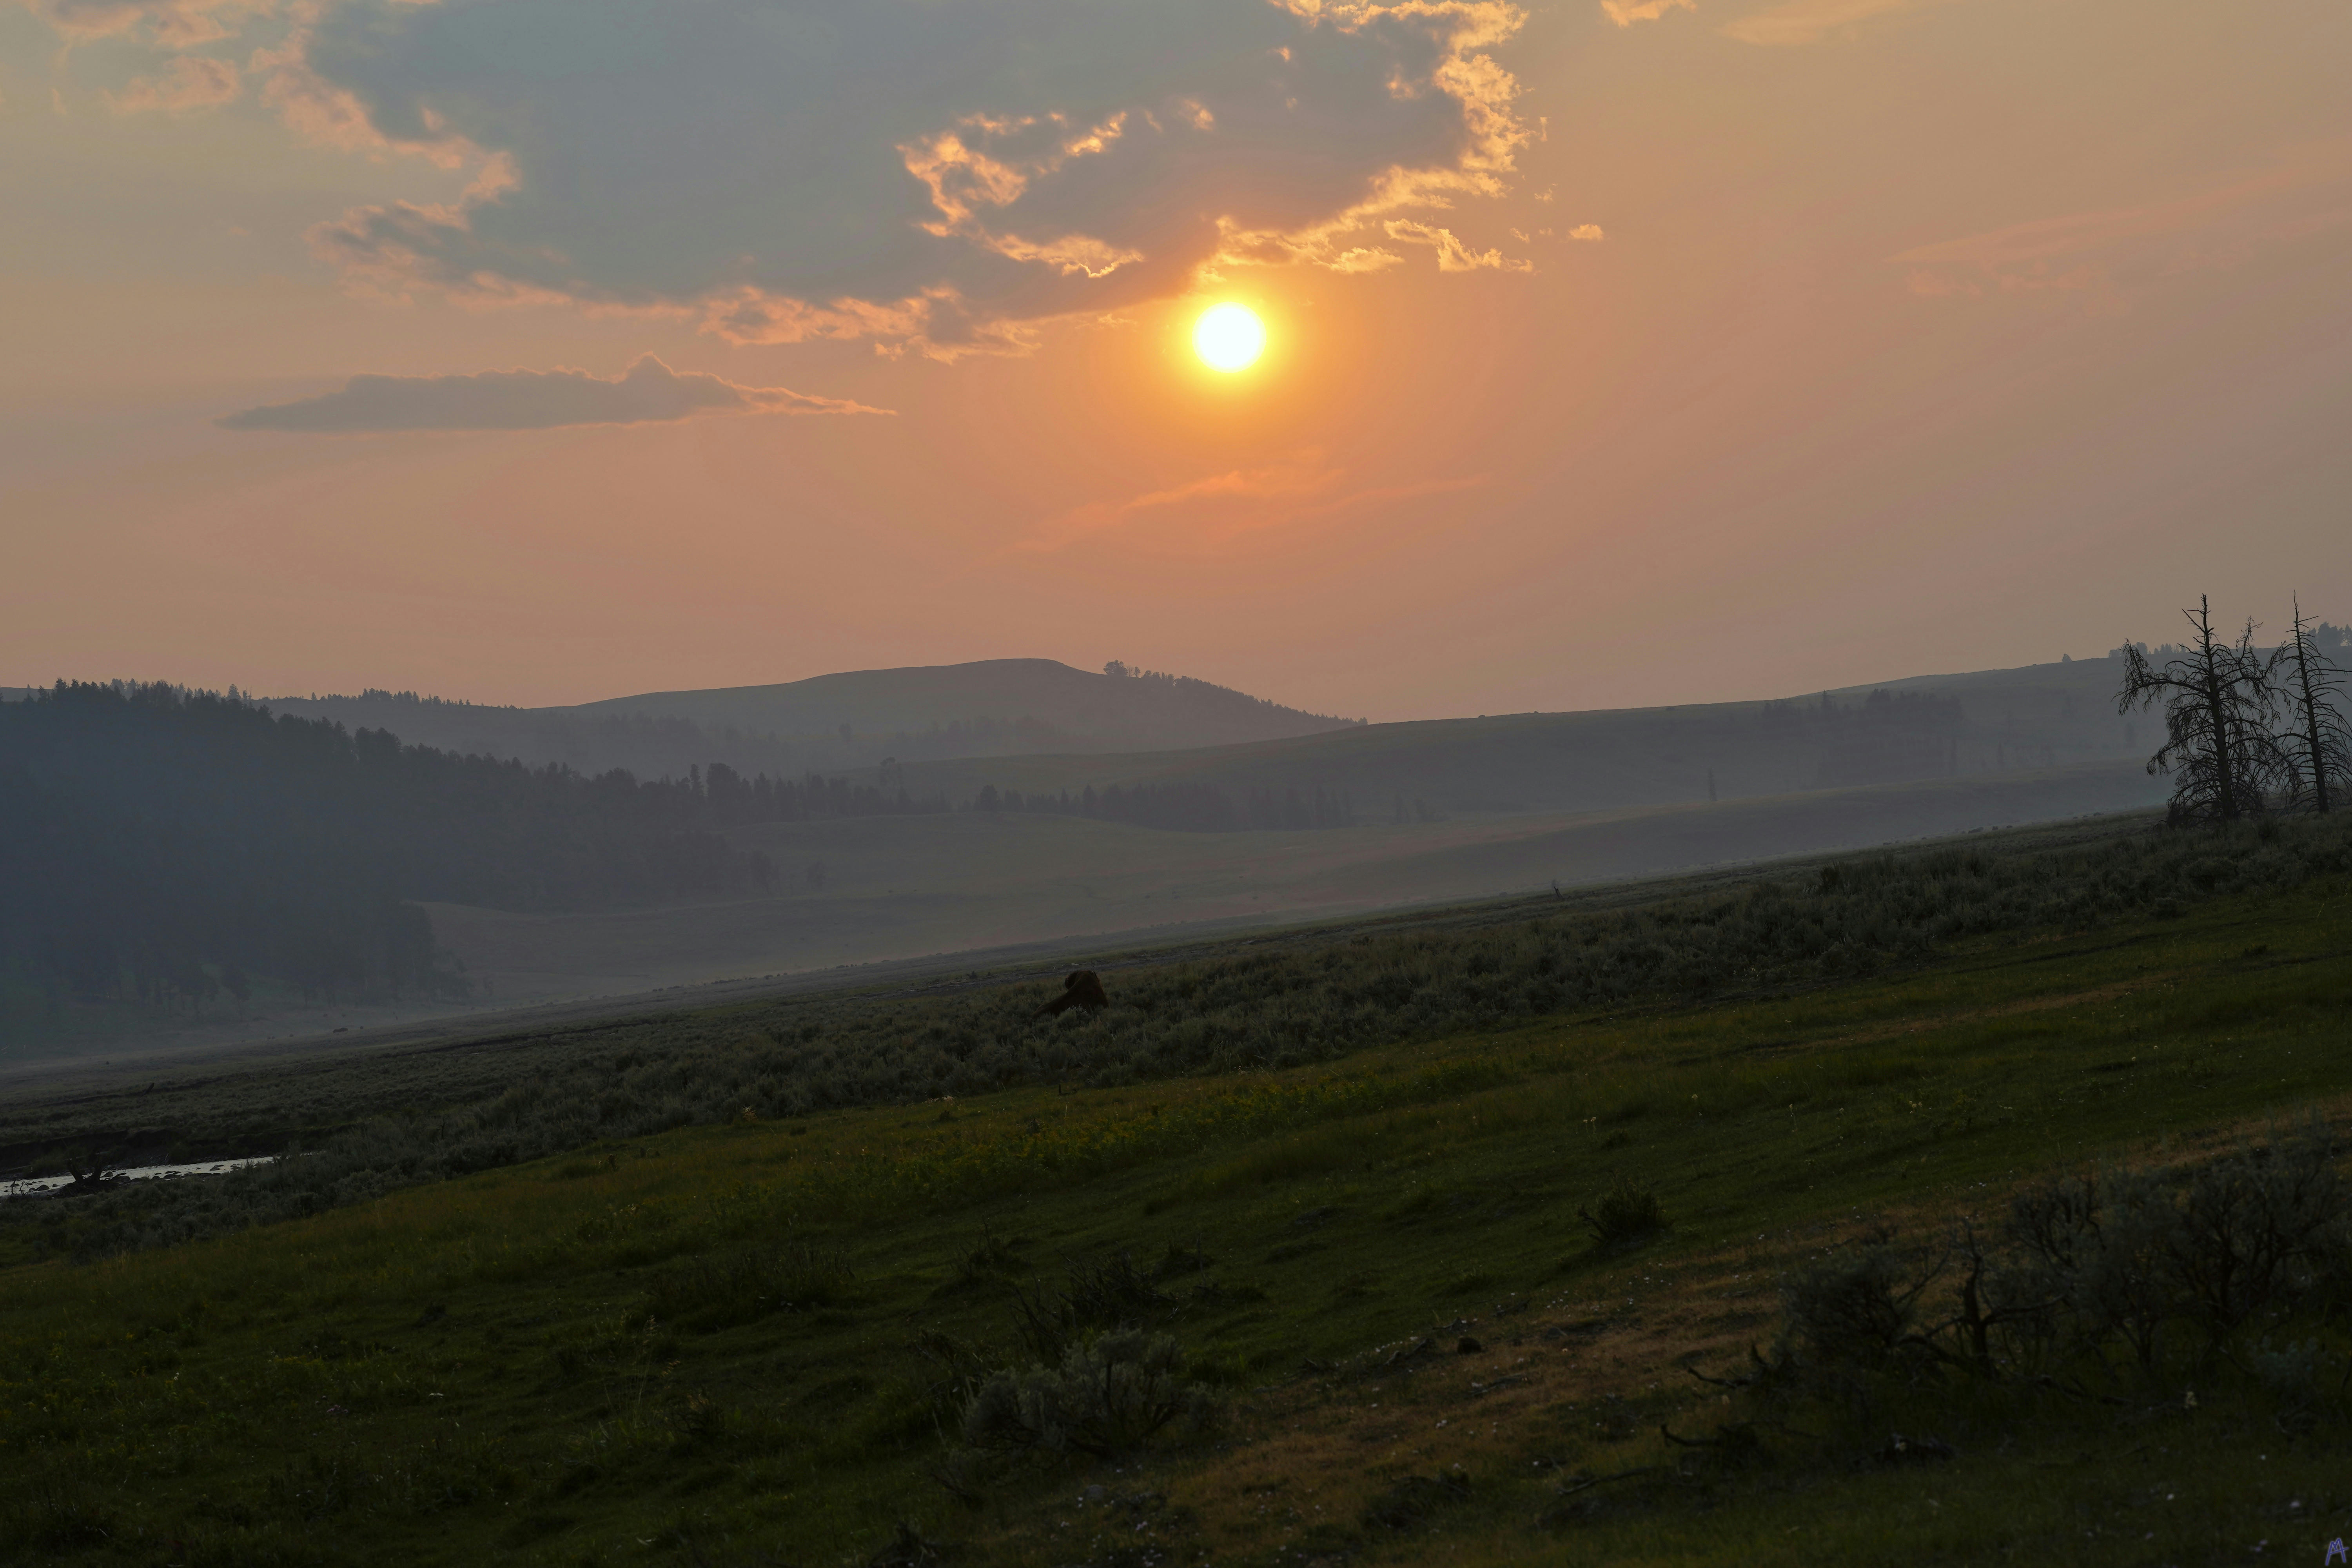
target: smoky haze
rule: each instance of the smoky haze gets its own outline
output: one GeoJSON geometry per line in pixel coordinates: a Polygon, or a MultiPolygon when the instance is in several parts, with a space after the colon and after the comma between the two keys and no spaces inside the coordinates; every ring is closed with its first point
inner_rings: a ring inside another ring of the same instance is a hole
{"type": "Polygon", "coordinates": [[[15,820],[51,825],[15,851],[47,858],[11,875],[9,1049],[67,1056],[125,1040],[220,1041],[1024,943],[1271,921],[1577,884],[2158,805],[2164,785],[2145,769],[2155,721],[2116,711],[2118,658],[1905,679],[1772,701],[1367,724],[1116,663],[1097,674],[1041,658],[851,672],[777,685],[646,694],[565,709],[514,710],[390,692],[258,701],[168,688],[92,685],[26,693],[0,708],[15,820]]]}

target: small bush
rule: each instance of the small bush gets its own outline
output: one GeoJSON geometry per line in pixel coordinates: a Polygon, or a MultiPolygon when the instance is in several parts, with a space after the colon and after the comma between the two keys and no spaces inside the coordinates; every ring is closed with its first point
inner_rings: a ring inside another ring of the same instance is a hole
{"type": "Polygon", "coordinates": [[[2169,1350],[2189,1351],[2200,1365],[2218,1357],[2242,1331],[2323,1307],[2352,1268],[2352,1195],[2335,1169],[2327,1128],[2316,1121],[2267,1147],[2246,1149],[2185,1171],[2119,1170],[2063,1180],[2021,1194],[2013,1205],[2011,1232],[2025,1258],[2022,1284],[2048,1303],[2044,1334],[2078,1357],[2118,1347],[2145,1375],[2157,1375],[2169,1350]]]}
{"type": "Polygon", "coordinates": [[[1839,1249],[1792,1272],[1782,1285],[1785,1321],[1783,1354],[1813,1373],[1835,1381],[1851,1373],[1884,1373],[1901,1365],[1915,1374],[1937,1359],[1927,1352],[1933,1339],[1919,1332],[1918,1303],[1940,1270],[1898,1247],[1891,1236],[1881,1234],[1859,1247],[1839,1249]]]}
{"type": "Polygon", "coordinates": [[[2299,1410],[2315,1402],[2324,1390],[2319,1376],[2324,1353],[2319,1340],[2313,1338],[2298,1342],[2291,1339],[2274,1348],[2266,1342],[2251,1351],[2244,1358],[2258,1382],[2287,1410],[2299,1410]]]}
{"type": "Polygon", "coordinates": [[[2319,1342],[2287,1331],[2336,1316],[2352,1273],[2352,1194],[2335,1169],[2327,1127],[2316,1121],[2280,1141],[2182,1169],[2118,1169],[2054,1180],[2016,1196],[2000,1245],[1988,1245],[1964,1222],[1940,1251],[1900,1247],[1885,1234],[1795,1269],[1784,1282],[1780,1357],[1759,1371],[1798,1374],[1818,1390],[1868,1394],[1874,1380],[1895,1376],[1911,1384],[1948,1373],[2073,1387],[2125,1373],[2151,1384],[2233,1360],[2294,1410],[2316,1398],[2319,1342]]]}
{"type": "Polygon", "coordinates": [[[1021,1272],[1024,1267],[1013,1244],[985,1231],[981,1242],[959,1262],[956,1284],[961,1287],[976,1286],[1021,1272]]]}
{"type": "Polygon", "coordinates": [[[1017,1327],[1022,1341],[1041,1363],[1057,1363],[1078,1340],[1091,1331],[1137,1327],[1154,1310],[1170,1304],[1170,1299],[1157,1288],[1160,1271],[1138,1268],[1130,1253],[1123,1251],[1096,1261],[1071,1264],[1065,1289],[1057,1294],[1042,1288],[1034,1291],[1013,1288],[1021,1321],[1017,1327]]]}
{"type": "Polygon", "coordinates": [[[1665,1228],[1661,1209],[1654,1190],[1621,1180],[1590,1208],[1580,1208],[1579,1215],[1594,1235],[1597,1247],[1605,1251],[1620,1251],[1637,1247],[1665,1228]]]}
{"type": "Polygon", "coordinates": [[[964,1412],[963,1435],[972,1447],[1001,1453],[1076,1451],[1103,1458],[1136,1448],[1171,1426],[1205,1426],[1213,1408],[1206,1391],[1186,1375],[1181,1352],[1172,1337],[1126,1331],[1106,1333],[1067,1351],[1059,1364],[1001,1371],[982,1383],[964,1412]]]}

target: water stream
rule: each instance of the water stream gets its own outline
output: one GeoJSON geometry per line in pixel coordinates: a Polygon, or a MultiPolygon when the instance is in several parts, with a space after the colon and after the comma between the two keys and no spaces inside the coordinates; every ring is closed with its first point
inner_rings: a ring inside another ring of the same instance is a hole
{"type": "MultiPolygon", "coordinates": [[[[107,1170],[104,1175],[109,1182],[118,1178],[134,1180],[166,1179],[215,1174],[274,1161],[278,1156],[264,1156],[183,1164],[169,1164],[107,1170]]],[[[64,1175],[0,1180],[0,1199],[58,1190],[70,1184],[71,1178],[64,1175]]]]}

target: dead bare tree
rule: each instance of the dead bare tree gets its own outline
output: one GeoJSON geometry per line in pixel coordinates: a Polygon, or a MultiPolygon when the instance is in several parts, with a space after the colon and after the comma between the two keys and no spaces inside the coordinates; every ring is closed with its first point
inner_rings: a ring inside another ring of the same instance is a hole
{"type": "Polygon", "coordinates": [[[2171,773],[2175,780],[2169,815],[2172,823],[2232,821],[2264,811],[2272,786],[2285,784],[2292,776],[2291,767],[2269,724],[2276,700],[2272,665],[2253,651],[2252,619],[2233,645],[2213,632],[2208,598],[2201,595],[2198,609],[2183,613],[2196,635],[2185,655],[2157,668],[2137,644],[2126,645],[2126,674],[2117,699],[2119,713],[2162,704],[2167,726],[2166,742],[2149,758],[2147,772],[2171,773]]]}
{"type": "Polygon", "coordinates": [[[2292,772],[2293,789],[2297,801],[2325,814],[2342,803],[2347,789],[2352,789],[2352,732],[2342,710],[2338,670],[2318,647],[2312,626],[2300,613],[2299,599],[2295,603],[2292,635],[2274,656],[2278,686],[2292,722],[2280,739],[2292,772]]]}

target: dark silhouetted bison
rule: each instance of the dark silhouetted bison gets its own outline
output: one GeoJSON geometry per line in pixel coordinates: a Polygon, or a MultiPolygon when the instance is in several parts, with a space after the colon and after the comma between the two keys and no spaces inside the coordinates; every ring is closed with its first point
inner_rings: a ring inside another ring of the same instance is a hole
{"type": "Polygon", "coordinates": [[[1093,971],[1079,971],[1067,975],[1064,994],[1046,1003],[1039,1011],[1037,1016],[1055,1016],[1071,1008],[1077,1007],[1092,1012],[1107,1008],[1109,1002],[1097,975],[1093,971]]]}

